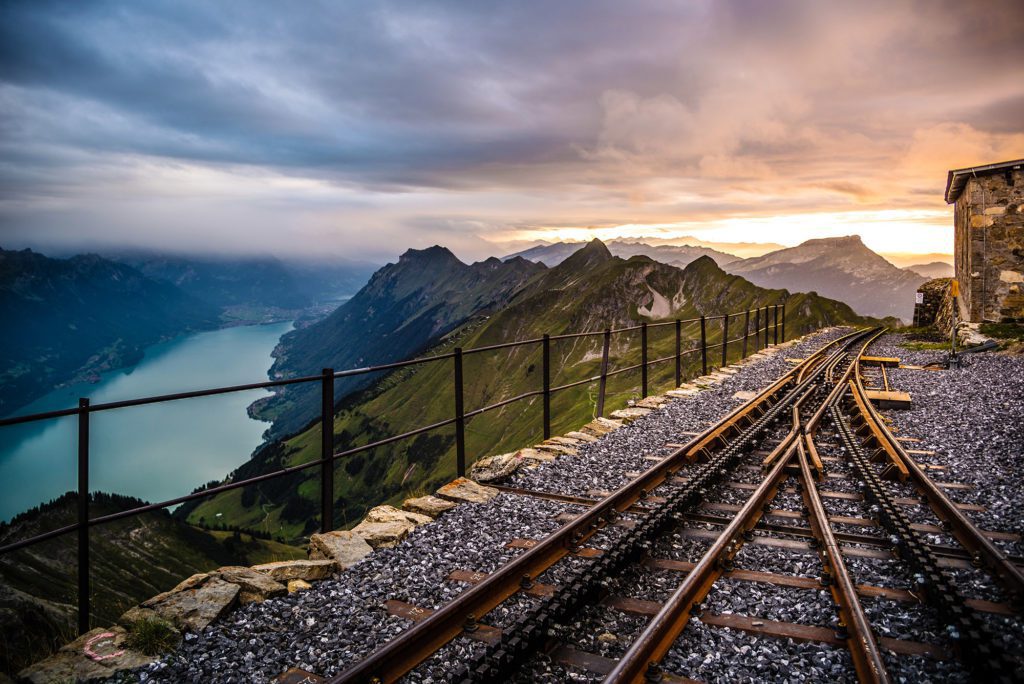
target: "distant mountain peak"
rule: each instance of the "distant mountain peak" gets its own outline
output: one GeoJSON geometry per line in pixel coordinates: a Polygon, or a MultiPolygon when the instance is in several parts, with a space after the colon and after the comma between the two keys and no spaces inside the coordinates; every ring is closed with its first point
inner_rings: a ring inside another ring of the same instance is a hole
{"type": "Polygon", "coordinates": [[[583,267],[591,267],[614,259],[614,257],[605,244],[600,240],[595,238],[579,249],[561,263],[560,268],[571,269],[575,269],[583,267]]]}
{"type": "Polygon", "coordinates": [[[424,249],[416,249],[410,248],[400,256],[399,263],[408,262],[453,262],[462,263],[448,248],[438,245],[434,245],[424,249]]]}

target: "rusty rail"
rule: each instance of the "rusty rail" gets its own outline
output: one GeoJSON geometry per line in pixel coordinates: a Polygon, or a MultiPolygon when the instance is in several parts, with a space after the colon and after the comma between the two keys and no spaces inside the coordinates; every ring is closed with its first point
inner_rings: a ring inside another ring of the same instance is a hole
{"type": "MultiPolygon", "coordinates": [[[[785,392],[803,366],[791,370],[751,400],[733,410],[717,424],[708,428],[636,478],[595,504],[479,583],[469,588],[452,601],[417,623],[353,666],[328,680],[332,684],[352,682],[374,682],[383,683],[396,681],[468,627],[475,627],[477,619],[517,592],[532,585],[533,580],[556,562],[581,544],[672,476],[687,462],[689,454],[724,424],[738,423],[751,414],[753,407],[765,405],[780,407],[794,400],[804,388],[799,385],[785,392]]],[[[822,353],[837,343],[833,340],[808,358],[805,364],[819,364],[822,353]]],[[[651,512],[656,521],[667,517],[668,511],[651,512]]],[[[760,421],[772,416],[769,410],[760,414],[760,421]]]]}
{"type": "MultiPolygon", "coordinates": [[[[810,523],[822,548],[822,559],[826,572],[826,577],[830,577],[829,588],[835,602],[840,607],[841,625],[849,632],[847,642],[859,682],[881,684],[891,681],[880,652],[877,641],[858,597],[855,586],[848,572],[838,543],[833,533],[810,467],[808,456],[802,442],[797,440],[797,452],[802,484],[802,496],[809,511],[810,523]]],[[[808,444],[813,446],[813,442],[808,439],[808,444]]]]}

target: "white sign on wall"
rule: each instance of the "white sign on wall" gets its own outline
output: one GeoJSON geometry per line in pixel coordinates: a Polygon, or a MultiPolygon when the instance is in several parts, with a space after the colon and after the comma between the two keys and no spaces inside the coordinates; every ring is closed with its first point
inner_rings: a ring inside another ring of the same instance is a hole
{"type": "Polygon", "coordinates": [[[924,302],[924,293],[922,292],[916,292],[915,299],[915,303],[918,304],[923,304],[924,302]]]}

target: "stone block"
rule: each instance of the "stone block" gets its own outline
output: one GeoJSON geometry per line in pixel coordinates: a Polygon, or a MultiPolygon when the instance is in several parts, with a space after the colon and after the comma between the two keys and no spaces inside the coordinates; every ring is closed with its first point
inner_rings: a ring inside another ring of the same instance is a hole
{"type": "Polygon", "coordinates": [[[310,589],[313,588],[311,584],[301,579],[293,579],[288,581],[287,586],[287,590],[289,594],[310,589]]]}
{"type": "Polygon", "coordinates": [[[972,214],[970,221],[970,227],[976,229],[985,228],[993,225],[994,221],[993,216],[986,216],[982,214],[972,214]]]}
{"type": "Polygon", "coordinates": [[[373,522],[364,520],[351,531],[360,536],[374,549],[396,547],[416,527],[411,523],[402,521],[380,522],[373,522]]]}
{"type": "Polygon", "coordinates": [[[302,579],[306,581],[316,581],[328,578],[337,570],[337,564],[332,560],[319,560],[294,560],[274,562],[253,566],[253,570],[266,574],[276,581],[283,582],[293,579],[302,579]]]}
{"type": "Polygon", "coordinates": [[[596,442],[598,438],[593,435],[586,433],[578,431],[572,431],[565,434],[566,438],[567,437],[585,442],[596,442]]]}
{"type": "Polygon", "coordinates": [[[514,453],[507,453],[479,459],[471,465],[468,472],[468,478],[478,482],[490,482],[502,479],[510,475],[522,465],[523,460],[514,453]]]}
{"type": "Polygon", "coordinates": [[[225,581],[239,586],[239,602],[243,605],[254,602],[261,602],[269,598],[280,596],[286,594],[286,587],[265,574],[243,566],[226,566],[218,569],[215,574],[225,581]]]}
{"type": "Polygon", "coordinates": [[[140,604],[141,607],[152,610],[160,617],[184,631],[200,632],[211,623],[233,609],[238,600],[241,589],[238,585],[227,582],[210,573],[201,573],[188,578],[171,590],[158,595],[140,604]]]}
{"type": "Polygon", "coordinates": [[[428,495],[420,497],[412,498],[404,500],[402,509],[428,516],[435,519],[445,512],[457,506],[454,502],[448,501],[432,495],[428,495]]]}
{"type": "Polygon", "coordinates": [[[351,531],[334,531],[326,533],[319,533],[311,535],[309,545],[309,556],[311,560],[332,560],[343,570],[353,566],[372,552],[372,547],[360,536],[351,531]]]}
{"type": "Polygon", "coordinates": [[[499,494],[499,490],[481,485],[466,478],[457,478],[457,479],[439,488],[436,493],[441,498],[461,503],[483,503],[493,498],[499,494]]]}
{"type": "Polygon", "coordinates": [[[626,408],[615,411],[610,414],[612,418],[618,419],[628,423],[648,415],[653,411],[650,409],[632,407],[634,408],[626,408]]]}
{"type": "Polygon", "coordinates": [[[416,526],[422,525],[432,522],[432,518],[418,513],[399,509],[389,505],[381,505],[373,508],[366,514],[365,520],[371,522],[385,523],[390,522],[406,522],[416,526]]]}

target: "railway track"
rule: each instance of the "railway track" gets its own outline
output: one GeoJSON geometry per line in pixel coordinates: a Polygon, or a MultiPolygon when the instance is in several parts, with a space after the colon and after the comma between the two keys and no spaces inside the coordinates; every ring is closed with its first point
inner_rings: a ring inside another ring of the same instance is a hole
{"type": "Polygon", "coordinates": [[[327,681],[342,682],[539,680],[684,681],[696,658],[709,658],[708,644],[723,633],[785,641],[791,654],[778,669],[796,678],[886,682],[905,675],[906,663],[936,678],[1014,680],[1021,663],[1000,648],[985,615],[1016,614],[1024,586],[1019,566],[974,525],[897,440],[867,399],[861,358],[880,331],[857,331],[825,345],[750,400],[606,497],[575,497],[506,488],[516,495],[549,498],[579,510],[562,514],[563,526],[542,539],[512,539],[508,545],[526,550],[491,574],[456,569],[447,580],[468,586],[456,599],[434,610],[389,600],[388,610],[415,623],[384,646],[327,681]],[[952,573],[987,573],[1002,589],[989,599],[963,595],[952,573]],[[912,617],[910,624],[892,626],[886,613],[893,604],[912,617]]]}

